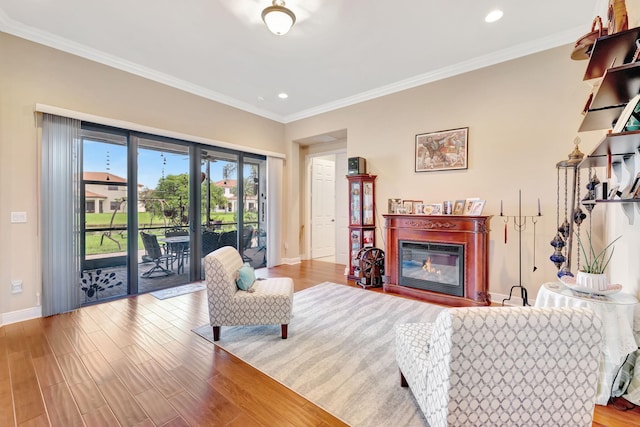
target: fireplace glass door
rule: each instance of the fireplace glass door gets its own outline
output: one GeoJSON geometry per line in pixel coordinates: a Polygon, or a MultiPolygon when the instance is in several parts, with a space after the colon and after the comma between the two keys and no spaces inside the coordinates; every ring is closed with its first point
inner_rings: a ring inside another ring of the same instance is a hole
{"type": "Polygon", "coordinates": [[[455,296],[464,296],[464,245],[400,241],[399,271],[400,285],[413,288],[439,292],[455,296]]]}

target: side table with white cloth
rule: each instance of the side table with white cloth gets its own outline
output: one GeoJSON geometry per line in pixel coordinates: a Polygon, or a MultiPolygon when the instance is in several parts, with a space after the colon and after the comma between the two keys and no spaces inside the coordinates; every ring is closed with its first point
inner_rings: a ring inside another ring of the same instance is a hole
{"type": "Polygon", "coordinates": [[[535,301],[535,307],[589,307],[602,319],[604,341],[603,356],[600,365],[596,403],[600,405],[607,405],[610,397],[613,382],[619,369],[625,361],[626,356],[635,351],[638,347],[633,334],[634,307],[638,302],[637,298],[631,294],[620,293],[605,295],[599,295],[577,292],[568,288],[560,282],[547,282],[542,285],[535,301]]]}

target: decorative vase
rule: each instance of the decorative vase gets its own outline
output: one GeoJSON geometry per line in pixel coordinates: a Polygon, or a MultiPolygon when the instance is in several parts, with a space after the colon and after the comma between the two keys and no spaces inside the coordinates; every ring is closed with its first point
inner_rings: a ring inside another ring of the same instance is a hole
{"type": "Polygon", "coordinates": [[[576,278],[576,284],[582,287],[593,290],[598,291],[606,290],[608,285],[607,279],[605,274],[599,274],[589,273],[578,271],[576,278]]]}

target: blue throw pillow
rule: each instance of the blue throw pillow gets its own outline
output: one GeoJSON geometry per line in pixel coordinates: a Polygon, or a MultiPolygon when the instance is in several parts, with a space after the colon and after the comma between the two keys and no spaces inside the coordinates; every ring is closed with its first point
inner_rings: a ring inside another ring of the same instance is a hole
{"type": "Polygon", "coordinates": [[[248,291],[254,283],[256,279],[255,275],[255,271],[247,262],[238,270],[238,276],[236,282],[238,288],[244,291],[248,291]]]}

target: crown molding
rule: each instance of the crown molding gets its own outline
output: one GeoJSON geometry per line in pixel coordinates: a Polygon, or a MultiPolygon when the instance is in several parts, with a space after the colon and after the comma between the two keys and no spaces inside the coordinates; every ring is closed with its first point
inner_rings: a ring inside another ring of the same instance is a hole
{"type": "Polygon", "coordinates": [[[462,62],[425,73],[349,97],[325,104],[293,114],[284,117],[284,124],[353,105],[370,100],[444,79],[493,65],[515,59],[574,42],[586,32],[585,28],[577,27],[572,29],[554,34],[525,43],[485,55],[473,58],[462,62]]]}
{"type": "Polygon", "coordinates": [[[41,30],[30,27],[9,18],[4,11],[0,8],[0,31],[40,44],[87,59],[175,88],[217,102],[272,120],[282,123],[283,117],[217,92],[205,88],[167,74],[162,73],[127,60],[100,51],[41,30]]]}
{"type": "MultiPolygon", "coordinates": [[[[0,8],[0,30],[7,33],[72,54],[199,96],[217,102],[272,120],[285,124],[350,106],[468,72],[525,56],[573,42],[585,33],[585,28],[579,27],[557,33],[515,46],[435,70],[374,89],[285,116],[279,115],[219,93],[123,59],[25,25],[11,19],[0,8]]],[[[600,10],[606,0],[599,0],[596,10],[600,10]]]]}

